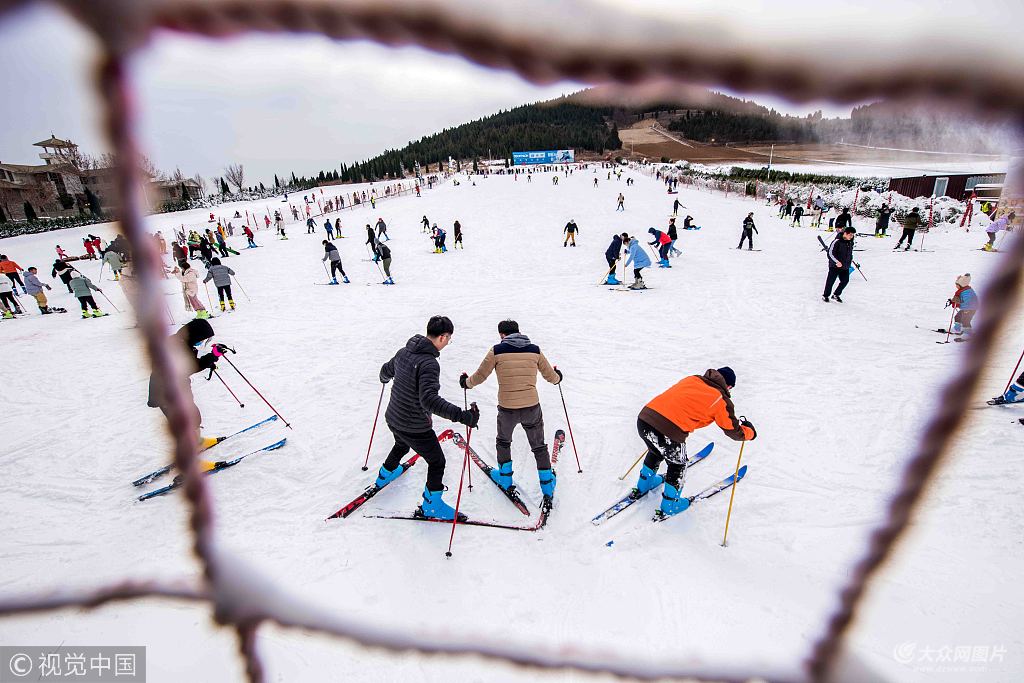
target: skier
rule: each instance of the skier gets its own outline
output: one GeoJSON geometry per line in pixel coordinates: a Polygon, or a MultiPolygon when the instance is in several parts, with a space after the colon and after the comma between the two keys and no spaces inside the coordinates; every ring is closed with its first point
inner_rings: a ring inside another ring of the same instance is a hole
{"type": "Polygon", "coordinates": [[[619,193],[617,199],[617,206],[616,211],[624,211],[624,195],[621,193],[619,193]]]}
{"type": "Polygon", "coordinates": [[[657,249],[660,258],[659,263],[659,267],[666,268],[670,267],[668,256],[671,240],[668,235],[650,226],[648,231],[652,237],[652,241],[647,244],[657,249]]]}
{"type": "Polygon", "coordinates": [[[670,240],[669,247],[669,256],[677,256],[682,254],[681,250],[675,248],[675,244],[678,238],[678,235],[676,223],[676,219],[674,217],[669,219],[669,224],[667,230],[667,234],[670,240]]]}
{"type": "Polygon", "coordinates": [[[570,241],[572,242],[572,246],[575,247],[576,243],[575,238],[576,234],[579,229],[573,219],[569,220],[562,232],[566,235],[563,247],[567,246],[570,241]]]}
{"type": "MultiPolygon", "coordinates": [[[[207,370],[215,370],[217,360],[224,355],[225,346],[213,343],[211,352],[200,356],[199,351],[215,334],[208,320],[195,319],[187,323],[173,335],[183,350],[192,360],[186,372],[190,375],[207,370]]],[[[198,441],[198,450],[203,451],[217,444],[219,439],[211,437],[203,437],[200,431],[202,417],[192,395],[190,380],[178,385],[185,393],[192,417],[198,441]]],[[[150,377],[147,405],[152,408],[159,408],[167,419],[170,429],[169,401],[164,388],[154,372],[150,377]]],[[[203,471],[213,469],[214,463],[200,460],[200,466],[203,471]]]]}
{"type": "Polygon", "coordinates": [[[51,273],[51,277],[58,277],[67,288],[69,293],[72,293],[70,282],[74,269],[62,260],[58,259],[54,261],[51,273]]]}
{"type": "Polygon", "coordinates": [[[222,258],[227,258],[229,254],[225,236],[224,237],[223,229],[219,229],[215,234],[215,238],[218,250],[222,258]]]}
{"type": "Polygon", "coordinates": [[[838,232],[848,227],[852,227],[852,217],[848,207],[844,207],[839,215],[834,222],[834,230],[838,232]]]}
{"type": "Polygon", "coordinates": [[[814,201],[813,206],[817,213],[813,227],[819,227],[823,216],[827,209],[827,207],[825,202],[819,194],[814,201]]]}
{"type": "MultiPolygon", "coordinates": [[[[427,477],[422,503],[415,514],[431,519],[454,520],[456,511],[443,501],[445,457],[432,426],[431,414],[475,428],[479,421],[479,410],[474,402],[467,411],[439,397],[440,381],[439,354],[451,340],[454,328],[450,319],[444,316],[434,316],[429,320],[425,336],[416,334],[380,369],[379,378],[383,384],[395,379],[385,416],[385,420],[394,437],[395,443],[379,471],[375,484],[383,487],[404,471],[400,466],[402,458],[412,449],[427,462],[427,477]]],[[[460,512],[460,522],[465,520],[460,512]]]]}
{"type": "Polygon", "coordinates": [[[378,246],[380,256],[386,279],[382,284],[389,285],[395,284],[390,272],[390,266],[392,259],[390,248],[381,242],[378,246]]]}
{"type": "Polygon", "coordinates": [[[801,227],[801,219],[804,212],[804,207],[801,205],[795,205],[793,212],[793,218],[791,222],[791,227],[801,227]]]}
{"type": "Polygon", "coordinates": [[[887,231],[892,210],[885,202],[883,204],[876,217],[875,232],[875,236],[880,238],[885,237],[887,231]]]}
{"type": "Polygon", "coordinates": [[[3,307],[3,317],[7,319],[13,318],[15,314],[21,314],[24,312],[13,294],[14,286],[13,282],[5,278],[0,278],[0,303],[3,307]]]}
{"type": "Polygon", "coordinates": [[[120,257],[117,252],[108,249],[103,255],[102,262],[110,267],[113,272],[115,282],[116,281],[120,280],[123,265],[120,257]]]}
{"type": "Polygon", "coordinates": [[[199,248],[201,256],[201,260],[206,264],[209,264],[213,256],[211,244],[205,235],[199,238],[199,248]]]}
{"type": "Polygon", "coordinates": [[[598,186],[598,178],[594,177],[596,178],[593,178],[593,184],[594,188],[597,188],[598,186]]]}
{"type": "Polygon", "coordinates": [[[857,231],[852,226],[845,228],[832,242],[827,251],[829,266],[824,291],[822,297],[823,301],[827,303],[830,299],[842,303],[841,295],[848,283],[852,267],[854,238],[857,231]],[[833,295],[832,289],[838,279],[839,286],[833,295]]]}
{"type": "Polygon", "coordinates": [[[213,280],[217,290],[220,309],[222,312],[226,310],[225,303],[225,296],[232,311],[236,308],[231,289],[231,277],[236,273],[229,267],[222,265],[219,258],[213,258],[210,262],[207,270],[207,274],[203,281],[205,283],[213,280]]]}
{"type": "Polygon", "coordinates": [[[186,308],[195,311],[197,319],[206,319],[211,317],[209,313],[198,296],[198,275],[194,268],[191,267],[187,260],[181,259],[172,272],[178,279],[181,283],[183,295],[186,303],[186,308]]]}
{"type": "Polygon", "coordinates": [[[638,290],[647,289],[641,275],[642,269],[650,266],[651,262],[649,257],[636,238],[631,238],[625,233],[621,234],[622,240],[628,251],[628,255],[625,264],[627,268],[632,264],[634,269],[634,282],[628,288],[638,290]]]}
{"type": "Polygon", "coordinates": [[[332,279],[331,284],[338,284],[336,276],[336,272],[340,272],[343,277],[343,282],[347,284],[350,282],[343,269],[340,254],[335,246],[327,240],[323,240],[322,244],[324,245],[325,253],[322,262],[330,260],[331,270],[330,274],[332,279]]]}
{"type": "Polygon", "coordinates": [[[435,236],[435,253],[444,253],[447,251],[445,246],[446,232],[435,224],[433,227],[435,236]]]}
{"type": "Polygon", "coordinates": [[[424,214],[421,221],[423,228],[422,232],[426,233],[430,231],[430,223],[427,217],[424,214]]]}
{"type": "Polygon", "coordinates": [[[608,273],[604,284],[609,285],[621,285],[622,283],[616,278],[616,265],[621,255],[623,239],[621,235],[614,234],[611,242],[605,253],[606,259],[608,263],[608,273]]]}
{"type": "Polygon", "coordinates": [[[735,372],[729,366],[707,370],[704,374],[686,377],[645,405],[638,415],[637,429],[648,450],[633,494],[638,497],[665,482],[659,514],[663,516],[670,516],[688,509],[690,501],[681,495],[684,483],[687,458],[685,443],[690,433],[714,422],[733,440],[742,441],[755,439],[757,435],[753,425],[745,419],[737,420],[730,393],[736,382],[735,372]],[[663,459],[668,461],[666,475],[656,474],[663,459]]]}
{"type": "Polygon", "coordinates": [[[972,320],[977,311],[979,304],[979,298],[971,286],[971,275],[967,273],[959,276],[955,279],[956,290],[953,296],[947,302],[947,306],[952,306],[955,311],[954,321],[951,333],[966,338],[973,332],[972,320]]]}
{"type": "Polygon", "coordinates": [[[992,405],[999,405],[1009,403],[1015,403],[1024,402],[1024,371],[1020,376],[1008,386],[1006,392],[1002,395],[989,400],[988,403],[992,405]]]}
{"type": "Polygon", "coordinates": [[[740,242],[736,249],[741,249],[745,240],[748,240],[748,250],[753,250],[753,234],[758,232],[753,219],[753,212],[749,212],[743,222],[741,238],[740,242]]]}
{"type": "Polygon", "coordinates": [[[50,290],[53,288],[48,284],[42,283],[37,276],[37,269],[34,267],[28,267],[25,278],[26,288],[26,293],[34,297],[41,313],[46,314],[55,312],[49,308],[47,298],[43,290],[50,290]]]}
{"type": "Polygon", "coordinates": [[[389,235],[388,237],[387,232],[387,226],[385,222],[382,217],[379,217],[376,224],[377,234],[377,238],[378,242],[386,241],[390,241],[389,235]]]}
{"type": "Polygon", "coordinates": [[[59,259],[67,259],[68,257],[67,253],[63,250],[59,244],[55,248],[55,249],[59,259]]]}
{"type": "Polygon", "coordinates": [[[254,234],[247,224],[243,229],[243,232],[247,238],[248,244],[247,248],[254,248],[258,247],[254,240],[254,234]]]}
{"type": "MultiPolygon", "coordinates": [[[[306,222],[307,228],[307,234],[313,234],[315,231],[315,222],[312,216],[308,217],[306,222]]],[[[308,205],[307,208],[308,210],[308,205]]]]}
{"type": "Polygon", "coordinates": [[[1010,229],[1010,224],[1015,218],[1015,212],[1011,212],[992,222],[986,230],[989,238],[988,242],[981,248],[987,251],[995,251],[994,244],[998,233],[1002,231],[1010,229]]]}
{"type": "Polygon", "coordinates": [[[91,260],[96,258],[96,251],[93,242],[94,237],[90,234],[85,238],[83,238],[83,245],[86,251],[86,257],[91,260]]]}
{"type": "Polygon", "coordinates": [[[673,216],[677,216],[678,214],[678,209],[682,206],[678,198],[676,198],[673,203],[673,216]]]}
{"type": "Polygon", "coordinates": [[[334,239],[334,235],[333,224],[329,218],[325,221],[324,228],[328,236],[328,240],[334,239]]]}
{"type": "Polygon", "coordinates": [[[341,233],[342,226],[341,224],[340,217],[336,217],[334,225],[334,233],[338,238],[342,238],[341,233]]]}
{"type": "MultiPolygon", "coordinates": [[[[25,287],[18,271],[24,270],[19,264],[9,259],[6,255],[0,254],[0,272],[7,276],[13,284],[21,286],[24,292],[25,287]]],[[[14,291],[17,291],[15,287],[14,291]]]]}
{"type": "Polygon", "coordinates": [[[454,234],[453,249],[460,247],[464,249],[462,228],[461,223],[457,220],[455,220],[453,226],[454,234]]]}
{"type": "Polygon", "coordinates": [[[553,368],[541,351],[526,335],[520,333],[518,322],[506,319],[498,324],[500,343],[490,348],[473,376],[462,373],[458,382],[465,389],[470,389],[483,383],[494,370],[498,379],[498,400],[496,450],[498,468],[491,471],[490,476],[501,489],[509,490],[514,486],[511,447],[513,431],[517,425],[522,425],[535,458],[543,499],[548,503],[552,502],[556,481],[544,435],[543,416],[536,387],[537,372],[551,384],[559,384],[564,376],[557,368],[553,368]]]}
{"type": "Polygon", "coordinates": [[[370,224],[366,224],[367,236],[367,240],[365,244],[369,245],[372,252],[374,262],[379,261],[379,243],[375,233],[370,224]]]}
{"type": "Polygon", "coordinates": [[[921,218],[918,207],[914,207],[908,215],[904,218],[903,225],[903,232],[897,244],[894,248],[894,251],[898,250],[906,238],[907,245],[904,251],[909,251],[913,241],[916,230],[921,226],[921,218]]]}
{"type": "Polygon", "coordinates": [[[102,293],[102,289],[93,284],[86,276],[76,270],[72,270],[69,284],[74,295],[78,298],[82,312],[82,318],[90,318],[89,308],[91,307],[92,311],[91,317],[101,317],[105,315],[98,307],[90,291],[98,291],[102,293]]]}

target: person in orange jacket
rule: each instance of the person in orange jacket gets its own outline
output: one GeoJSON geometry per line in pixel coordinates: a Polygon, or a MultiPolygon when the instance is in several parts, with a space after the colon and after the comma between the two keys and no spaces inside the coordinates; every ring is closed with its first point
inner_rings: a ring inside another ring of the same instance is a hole
{"type": "MultiPolygon", "coordinates": [[[[24,270],[19,264],[9,259],[6,255],[0,254],[0,272],[8,277],[14,285],[20,286],[25,294],[25,286],[18,271],[24,270]]],[[[16,292],[16,287],[14,291],[16,292]]]]}
{"type": "Polygon", "coordinates": [[[639,414],[637,422],[638,433],[648,449],[634,494],[637,498],[664,482],[665,486],[659,511],[668,517],[689,508],[689,500],[681,495],[687,462],[685,443],[689,433],[715,422],[730,438],[738,441],[753,440],[758,435],[750,421],[737,419],[730,393],[736,382],[735,372],[728,366],[707,370],[704,374],[685,377],[670,388],[647,403],[639,414]],[[663,460],[668,460],[667,470],[664,476],[656,474],[663,460]]]}

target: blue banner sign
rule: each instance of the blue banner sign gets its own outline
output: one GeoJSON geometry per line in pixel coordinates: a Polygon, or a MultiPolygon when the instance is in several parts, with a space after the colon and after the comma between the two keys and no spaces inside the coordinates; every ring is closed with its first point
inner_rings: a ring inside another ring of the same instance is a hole
{"type": "Polygon", "coordinates": [[[574,150],[554,150],[522,152],[513,152],[513,165],[544,164],[569,163],[574,163],[574,150]]]}

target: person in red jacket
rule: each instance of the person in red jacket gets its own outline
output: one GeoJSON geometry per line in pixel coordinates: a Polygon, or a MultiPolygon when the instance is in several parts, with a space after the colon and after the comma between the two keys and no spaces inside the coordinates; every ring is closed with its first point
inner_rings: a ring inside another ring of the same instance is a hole
{"type": "Polygon", "coordinates": [[[639,414],[637,422],[638,433],[647,447],[647,453],[634,494],[638,497],[645,494],[663,482],[665,485],[659,512],[668,517],[689,508],[689,500],[681,495],[687,462],[685,443],[689,433],[715,422],[730,438],[738,441],[753,440],[758,435],[750,421],[737,419],[730,393],[736,382],[735,372],[728,366],[708,370],[704,374],[686,377],[646,404],[639,414]],[[664,476],[656,474],[663,460],[668,460],[667,470],[664,476]]]}

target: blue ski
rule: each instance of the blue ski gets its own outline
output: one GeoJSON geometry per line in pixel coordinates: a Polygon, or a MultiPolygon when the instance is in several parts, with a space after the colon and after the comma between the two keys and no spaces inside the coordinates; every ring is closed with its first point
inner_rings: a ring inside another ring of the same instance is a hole
{"type": "MultiPolygon", "coordinates": [[[[687,498],[688,504],[684,511],[698,501],[705,500],[731,487],[745,476],[748,467],[745,465],[739,469],[738,474],[734,473],[694,495],[687,498]]],[[[670,515],[664,515],[659,509],[651,520],[654,522],[660,522],[670,518],[670,515]]]]}
{"type": "MultiPolygon", "coordinates": [[[[132,482],[133,486],[139,487],[149,483],[166,474],[173,468],[173,465],[167,465],[147,474],[132,482]]],[[[239,435],[271,423],[278,419],[277,414],[265,419],[228,436],[219,437],[216,445],[226,440],[239,435]]]]}
{"type": "MultiPolygon", "coordinates": [[[[218,461],[214,463],[212,468],[203,472],[204,475],[211,475],[233,466],[250,456],[265,452],[276,450],[282,447],[286,444],[287,438],[281,440],[262,448],[226,461],[218,461]]],[[[164,495],[180,487],[183,483],[183,479],[181,475],[177,475],[171,484],[151,491],[137,498],[138,501],[144,501],[159,496],[164,495]]]]}
{"type": "MultiPolygon", "coordinates": [[[[618,514],[636,502],[643,498],[645,494],[638,494],[636,489],[634,488],[625,496],[610,507],[596,516],[591,520],[592,524],[599,525],[618,514]]],[[[688,460],[687,469],[701,462],[711,454],[715,442],[711,442],[688,460]]]]}

